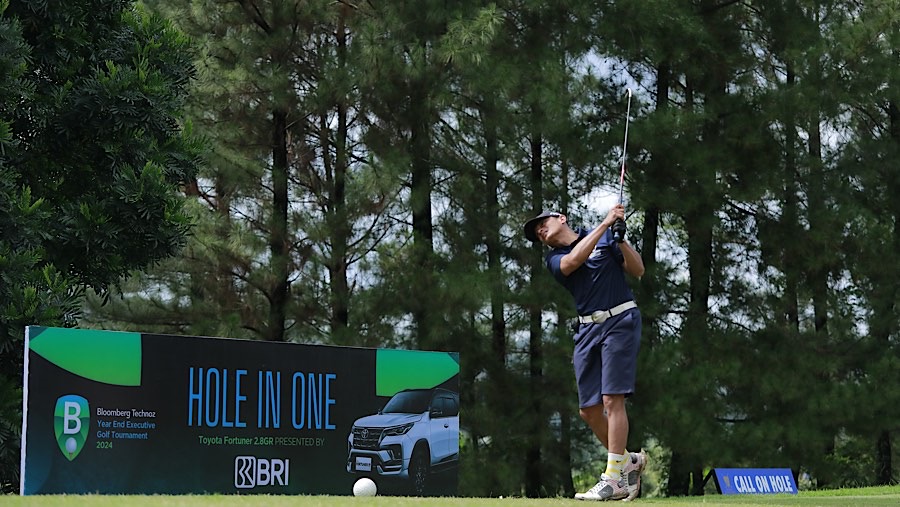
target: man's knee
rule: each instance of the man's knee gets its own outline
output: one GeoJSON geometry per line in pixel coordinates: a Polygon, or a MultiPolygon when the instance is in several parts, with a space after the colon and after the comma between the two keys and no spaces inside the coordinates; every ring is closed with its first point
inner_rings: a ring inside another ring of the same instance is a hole
{"type": "Polygon", "coordinates": [[[625,403],[625,398],[624,394],[618,394],[614,395],[603,395],[603,407],[608,414],[624,409],[625,403]]]}
{"type": "Polygon", "coordinates": [[[579,414],[583,420],[589,424],[593,421],[596,421],[603,417],[604,407],[603,405],[596,405],[588,407],[580,408],[579,414]]]}

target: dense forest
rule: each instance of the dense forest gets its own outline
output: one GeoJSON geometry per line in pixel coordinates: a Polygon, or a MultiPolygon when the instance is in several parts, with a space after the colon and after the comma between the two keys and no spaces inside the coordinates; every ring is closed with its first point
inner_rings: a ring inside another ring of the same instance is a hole
{"type": "Polygon", "coordinates": [[[17,490],[24,325],[37,324],[354,346],[459,351],[461,359],[461,495],[568,496],[594,482],[606,456],[578,415],[571,361],[572,301],[544,269],[542,247],[525,241],[520,225],[542,208],[565,212],[576,225],[596,226],[617,196],[628,88],[632,89],[625,188],[629,238],[648,268],[641,279],[629,279],[645,320],[636,395],[629,400],[630,449],[646,448],[653,460],[644,482],[646,495],[701,495],[710,467],[789,467],[805,489],[894,483],[900,399],[900,198],[900,2],[832,0],[555,1],[535,0],[381,2],[374,0],[45,0],[0,2],[0,487],[17,490]]]}

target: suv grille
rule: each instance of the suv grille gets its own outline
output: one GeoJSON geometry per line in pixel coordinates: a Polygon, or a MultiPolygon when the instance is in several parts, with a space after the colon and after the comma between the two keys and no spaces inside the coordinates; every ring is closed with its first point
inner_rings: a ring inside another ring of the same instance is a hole
{"type": "Polygon", "coordinates": [[[359,449],[377,449],[379,444],[381,434],[383,430],[382,428],[355,427],[353,430],[353,447],[359,449]]]}

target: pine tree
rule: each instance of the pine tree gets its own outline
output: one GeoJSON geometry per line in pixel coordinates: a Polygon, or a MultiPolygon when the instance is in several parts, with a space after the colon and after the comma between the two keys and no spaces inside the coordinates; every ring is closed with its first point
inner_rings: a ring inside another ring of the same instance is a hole
{"type": "MultiPolygon", "coordinates": [[[[173,270],[191,273],[189,288],[174,278],[147,281],[171,287],[165,291],[175,294],[188,290],[189,298],[168,297],[151,304],[160,310],[143,322],[190,322],[176,331],[264,339],[327,342],[352,345],[377,344],[380,329],[363,297],[355,310],[349,302],[367,285],[364,261],[394,225],[383,216],[396,189],[396,178],[373,164],[361,142],[364,132],[358,127],[367,109],[359,103],[362,49],[356,36],[369,14],[348,3],[272,1],[249,6],[236,3],[158,1],[153,7],[171,16],[205,47],[199,63],[202,78],[193,95],[193,114],[199,130],[213,141],[208,167],[191,188],[202,217],[188,255],[173,270]],[[349,327],[354,319],[359,323],[354,330],[349,327]]],[[[134,319],[150,305],[132,304],[122,319],[134,319]]],[[[140,302],[147,286],[126,295],[129,301],[140,302]]]]}
{"type": "Polygon", "coordinates": [[[865,380],[853,394],[865,407],[848,425],[858,437],[872,446],[874,458],[872,480],[876,485],[894,483],[892,430],[881,421],[896,419],[897,399],[878,387],[897,380],[897,337],[900,330],[900,313],[897,306],[900,274],[895,263],[882,262],[900,250],[898,191],[897,164],[900,153],[900,87],[898,40],[900,8],[890,2],[861,6],[853,22],[842,26],[836,37],[842,43],[836,59],[849,74],[843,89],[852,117],[846,128],[852,134],[835,170],[840,174],[853,175],[849,189],[839,196],[847,199],[847,209],[860,210],[849,221],[842,250],[857,289],[854,293],[865,302],[869,310],[866,321],[868,332],[860,341],[862,345],[858,366],[864,373],[865,380]]]}

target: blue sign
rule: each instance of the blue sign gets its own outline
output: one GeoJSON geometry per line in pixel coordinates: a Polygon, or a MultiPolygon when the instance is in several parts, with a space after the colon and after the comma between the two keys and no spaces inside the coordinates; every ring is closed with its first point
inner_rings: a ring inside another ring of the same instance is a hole
{"type": "Polygon", "coordinates": [[[722,495],[745,494],[797,494],[798,490],[791,469],[771,468],[760,469],[740,468],[715,468],[714,472],[717,488],[722,495]]]}

